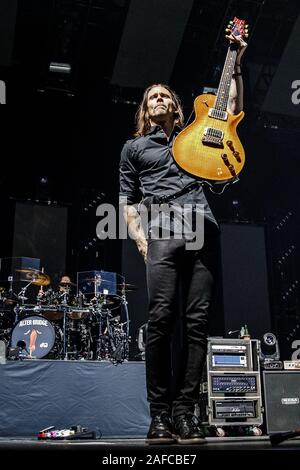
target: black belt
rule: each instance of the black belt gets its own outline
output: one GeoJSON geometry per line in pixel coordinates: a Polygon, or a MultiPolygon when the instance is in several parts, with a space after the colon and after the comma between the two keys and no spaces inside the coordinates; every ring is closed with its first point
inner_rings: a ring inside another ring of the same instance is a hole
{"type": "Polygon", "coordinates": [[[186,194],[199,187],[199,182],[197,181],[195,181],[191,183],[183,188],[179,191],[170,195],[156,196],[154,196],[155,199],[158,198],[159,204],[167,203],[185,194],[186,194]]]}
{"type": "Polygon", "coordinates": [[[168,195],[161,195],[163,196],[154,195],[146,198],[142,200],[140,204],[144,204],[149,211],[151,204],[165,204],[185,194],[186,194],[199,187],[200,183],[198,181],[194,181],[180,190],[175,193],[168,195]]]}

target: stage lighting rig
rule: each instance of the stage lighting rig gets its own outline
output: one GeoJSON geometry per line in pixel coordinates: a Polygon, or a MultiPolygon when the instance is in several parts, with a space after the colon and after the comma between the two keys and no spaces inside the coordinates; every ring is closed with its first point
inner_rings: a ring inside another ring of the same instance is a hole
{"type": "Polygon", "coordinates": [[[265,361],[279,361],[280,357],[280,354],[278,342],[276,337],[273,333],[269,332],[268,332],[263,335],[261,342],[260,360],[265,361]]]}

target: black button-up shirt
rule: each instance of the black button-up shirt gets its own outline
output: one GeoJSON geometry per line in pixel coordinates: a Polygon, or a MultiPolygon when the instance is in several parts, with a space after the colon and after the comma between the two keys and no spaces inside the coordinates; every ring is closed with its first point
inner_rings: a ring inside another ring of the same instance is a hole
{"type": "MultiPolygon", "coordinates": [[[[176,135],[180,132],[180,128],[176,126],[168,139],[161,126],[155,125],[145,135],[126,142],[121,152],[120,169],[120,203],[134,204],[139,202],[141,198],[157,195],[160,196],[173,194],[181,190],[186,186],[196,180],[183,171],[176,163],[172,155],[172,146],[176,135]]],[[[202,186],[200,184],[195,189],[173,200],[171,204],[173,203],[182,205],[187,204],[202,204],[204,211],[204,218],[218,225],[216,221],[206,199],[202,186]]]]}

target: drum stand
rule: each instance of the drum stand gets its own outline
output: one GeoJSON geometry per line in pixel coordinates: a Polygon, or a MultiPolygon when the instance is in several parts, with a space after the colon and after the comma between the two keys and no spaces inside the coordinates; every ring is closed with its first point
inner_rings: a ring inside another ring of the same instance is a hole
{"type": "Polygon", "coordinates": [[[122,325],[126,324],[126,333],[125,331],[126,337],[126,342],[127,344],[126,349],[128,349],[128,355],[129,353],[129,343],[130,339],[129,332],[129,327],[130,319],[129,321],[128,303],[126,297],[125,290],[123,290],[121,298],[122,300],[122,305],[124,309],[125,313],[125,321],[122,325]]]}
{"type": "Polygon", "coordinates": [[[110,331],[109,320],[110,310],[103,310],[101,304],[95,309],[97,329],[98,332],[96,341],[95,360],[109,360],[109,349],[110,331]]]}
{"type": "Polygon", "coordinates": [[[19,313],[21,311],[25,304],[25,300],[27,300],[29,299],[25,296],[27,288],[36,280],[32,279],[28,284],[23,287],[17,296],[17,298],[21,300],[21,307],[18,303],[17,305],[14,309],[15,315],[15,323],[19,322],[18,321],[19,313]]]}
{"type": "Polygon", "coordinates": [[[69,308],[68,303],[68,299],[69,293],[70,292],[66,291],[59,296],[63,298],[62,299],[61,306],[63,314],[63,338],[62,359],[64,360],[68,360],[67,344],[66,343],[68,331],[67,313],[69,308]]]}
{"type": "Polygon", "coordinates": [[[122,331],[122,337],[124,334],[124,336],[118,346],[119,351],[115,353],[115,358],[117,362],[121,362],[125,360],[128,360],[129,356],[129,347],[130,339],[131,339],[129,335],[129,326],[130,322],[128,308],[128,303],[126,298],[126,294],[124,289],[122,289],[122,294],[121,296],[117,296],[121,301],[121,308],[123,307],[125,314],[125,320],[124,322],[119,324],[119,328],[120,326],[122,331]],[[125,332],[123,329],[124,325],[125,327],[125,332]]]}
{"type": "Polygon", "coordinates": [[[33,280],[31,280],[28,284],[23,287],[17,296],[18,299],[21,299],[21,303],[24,304],[24,301],[29,299],[26,297],[25,296],[26,291],[30,285],[35,281],[33,280]]]}

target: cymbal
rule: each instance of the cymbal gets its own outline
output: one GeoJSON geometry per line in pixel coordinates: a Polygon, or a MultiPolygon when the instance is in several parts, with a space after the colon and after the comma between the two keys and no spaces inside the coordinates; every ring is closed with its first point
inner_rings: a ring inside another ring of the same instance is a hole
{"type": "Polygon", "coordinates": [[[26,274],[26,280],[31,281],[32,285],[42,286],[46,286],[50,284],[50,277],[41,271],[36,270],[29,268],[25,269],[16,269],[17,272],[21,272],[26,274]]]}
{"type": "Polygon", "coordinates": [[[16,299],[9,298],[5,298],[4,303],[6,305],[13,305],[18,302],[17,301],[16,299]]]}
{"type": "Polygon", "coordinates": [[[135,285],[126,283],[120,283],[122,284],[117,284],[117,287],[121,289],[122,290],[129,291],[133,291],[138,289],[139,288],[135,285]]]}
{"type": "MultiPolygon", "coordinates": [[[[138,289],[138,287],[132,284],[124,283],[120,283],[116,284],[118,290],[132,291],[138,289]]],[[[87,278],[83,281],[98,283],[100,285],[104,283],[106,284],[115,285],[115,282],[113,281],[105,280],[103,279],[87,278]]]]}
{"type": "Polygon", "coordinates": [[[103,304],[103,299],[104,301],[103,297],[102,297],[95,299],[96,298],[91,299],[91,301],[89,305],[93,304],[93,303],[98,301],[101,305],[109,305],[113,305],[114,303],[114,301],[110,299],[106,298],[105,301],[105,303],[103,304]]]}

